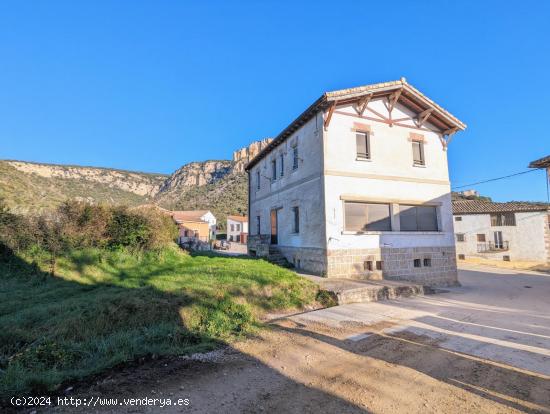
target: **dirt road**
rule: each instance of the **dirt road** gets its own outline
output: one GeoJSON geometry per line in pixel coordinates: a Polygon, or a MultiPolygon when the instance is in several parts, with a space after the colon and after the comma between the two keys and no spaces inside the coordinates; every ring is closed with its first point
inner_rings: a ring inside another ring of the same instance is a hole
{"type": "MultiPolygon", "coordinates": [[[[195,358],[160,360],[118,372],[90,387],[77,387],[67,395],[78,397],[124,398],[189,399],[189,405],[163,407],[162,412],[158,406],[126,406],[85,408],[86,412],[115,412],[254,413],[258,412],[319,413],[369,412],[378,413],[462,413],[550,412],[550,365],[548,355],[550,340],[550,277],[531,273],[527,274],[473,268],[461,271],[460,280],[464,286],[439,295],[373,304],[348,305],[278,320],[255,338],[237,343],[233,347],[195,358]]],[[[76,412],[72,407],[51,409],[55,412],[76,412]]]]}

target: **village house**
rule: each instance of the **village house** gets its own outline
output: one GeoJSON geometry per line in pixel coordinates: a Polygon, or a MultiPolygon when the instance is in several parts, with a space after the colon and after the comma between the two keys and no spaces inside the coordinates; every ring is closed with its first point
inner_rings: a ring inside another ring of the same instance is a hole
{"type": "Polygon", "coordinates": [[[550,205],[545,203],[513,202],[500,203],[475,200],[458,200],[453,202],[454,225],[455,231],[457,256],[459,260],[474,258],[480,258],[488,260],[532,262],[534,264],[545,264],[550,263],[550,205]]]}
{"type": "Polygon", "coordinates": [[[229,215],[227,218],[227,241],[241,243],[247,243],[248,229],[248,216],[229,215]]]}
{"type": "Polygon", "coordinates": [[[215,238],[216,232],[216,218],[209,210],[197,210],[195,211],[189,210],[187,211],[174,211],[170,214],[178,226],[179,230],[179,242],[180,244],[192,241],[196,241],[207,242],[215,238]]]}
{"type": "Polygon", "coordinates": [[[416,89],[403,78],[399,80],[325,93],[288,126],[246,166],[249,176],[249,253],[261,256],[281,254],[299,269],[328,277],[410,280],[429,285],[451,285],[457,283],[457,273],[450,187],[446,149],[454,133],[465,129],[466,125],[416,89]]]}

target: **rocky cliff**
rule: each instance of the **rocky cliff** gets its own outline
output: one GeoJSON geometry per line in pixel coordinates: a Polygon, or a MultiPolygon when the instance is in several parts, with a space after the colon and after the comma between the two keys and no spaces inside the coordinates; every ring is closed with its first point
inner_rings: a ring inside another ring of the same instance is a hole
{"type": "Polygon", "coordinates": [[[232,160],[193,162],[186,164],[170,175],[144,173],[103,168],[45,164],[20,161],[0,161],[0,197],[5,198],[9,206],[15,211],[34,213],[54,208],[67,199],[84,200],[93,203],[125,204],[130,206],[153,202],[165,207],[184,209],[204,208],[211,209],[222,222],[227,214],[246,213],[247,178],[244,169],[247,163],[272,141],[264,138],[234,152],[232,160]]]}
{"type": "Polygon", "coordinates": [[[151,174],[95,167],[72,166],[34,163],[17,161],[4,161],[10,166],[21,172],[46,178],[56,178],[72,180],[82,180],[105,185],[114,188],[133,193],[140,196],[151,197],[158,193],[159,189],[166,180],[167,176],[162,174],[151,174]]]}

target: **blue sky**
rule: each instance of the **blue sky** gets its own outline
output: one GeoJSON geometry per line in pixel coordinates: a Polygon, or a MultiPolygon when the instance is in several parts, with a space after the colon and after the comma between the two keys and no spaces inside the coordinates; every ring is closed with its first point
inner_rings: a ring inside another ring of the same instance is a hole
{"type": "MultiPolygon", "coordinates": [[[[325,91],[406,77],[408,81],[469,125],[467,131],[456,135],[448,151],[452,183],[457,186],[526,170],[529,161],[550,154],[549,124],[550,98],[550,1],[501,2],[402,1],[387,2],[261,1],[209,2],[113,0],[109,1],[50,1],[4,1],[0,3],[0,158],[109,167],[145,171],[169,173],[188,161],[230,158],[232,151],[254,140],[278,134],[302,110],[325,91]]],[[[479,191],[500,201],[513,199],[546,200],[546,186],[542,170],[515,178],[477,186],[479,191]]]]}

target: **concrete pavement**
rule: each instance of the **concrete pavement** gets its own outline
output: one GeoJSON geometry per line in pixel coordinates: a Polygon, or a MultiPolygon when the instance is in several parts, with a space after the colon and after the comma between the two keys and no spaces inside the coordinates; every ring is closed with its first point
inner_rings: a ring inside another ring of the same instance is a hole
{"type": "MultiPolygon", "coordinates": [[[[480,265],[466,265],[459,270],[459,280],[462,286],[457,288],[450,288],[445,292],[434,295],[378,302],[349,304],[299,315],[290,318],[297,323],[320,323],[333,327],[339,327],[351,322],[373,325],[382,322],[391,322],[392,326],[383,330],[383,334],[391,336],[401,336],[409,334],[428,338],[440,348],[454,352],[488,360],[518,369],[534,372],[550,378],[550,274],[493,268],[480,265]]],[[[352,341],[368,339],[369,333],[360,333],[347,338],[352,341]]]]}

